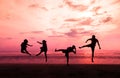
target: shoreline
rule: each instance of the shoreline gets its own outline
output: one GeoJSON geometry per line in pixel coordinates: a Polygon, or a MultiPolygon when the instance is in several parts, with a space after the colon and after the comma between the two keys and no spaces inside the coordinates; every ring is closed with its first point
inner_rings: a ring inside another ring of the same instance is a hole
{"type": "Polygon", "coordinates": [[[62,78],[60,77],[65,78],[119,78],[120,76],[120,65],[118,64],[71,64],[68,66],[65,64],[0,64],[0,78],[38,78],[42,77],[47,78],[62,78]]]}

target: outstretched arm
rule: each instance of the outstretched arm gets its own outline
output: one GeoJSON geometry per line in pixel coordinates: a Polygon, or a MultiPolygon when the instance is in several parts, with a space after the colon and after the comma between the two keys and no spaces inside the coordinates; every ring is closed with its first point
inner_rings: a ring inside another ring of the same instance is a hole
{"type": "Polygon", "coordinates": [[[99,47],[100,50],[101,48],[101,47],[99,43],[99,41],[97,41],[97,43],[99,47]]]}
{"type": "Polygon", "coordinates": [[[86,43],[90,40],[92,39],[88,39],[87,38],[86,43]]]}
{"type": "Polygon", "coordinates": [[[29,46],[33,46],[34,45],[26,44],[29,46]]]}
{"type": "Polygon", "coordinates": [[[42,44],[41,42],[37,41],[37,43],[42,44]]]}

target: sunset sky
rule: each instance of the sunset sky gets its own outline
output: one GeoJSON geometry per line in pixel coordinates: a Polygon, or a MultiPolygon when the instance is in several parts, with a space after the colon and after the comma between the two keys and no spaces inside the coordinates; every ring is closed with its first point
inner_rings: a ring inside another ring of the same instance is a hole
{"type": "MultiPolygon", "coordinates": [[[[34,46],[29,49],[32,50],[39,50],[40,45],[35,41],[42,41],[44,38],[47,42],[49,51],[50,50],[54,50],[56,48],[64,48],[68,46],[75,45],[78,47],[84,45],[86,40],[86,39],[90,38],[92,34],[95,34],[99,41],[100,41],[101,47],[102,49],[107,50],[120,50],[120,4],[120,0],[0,0],[0,51],[19,51],[21,42],[25,39],[29,39],[29,44],[31,44],[34,46]]],[[[98,49],[98,46],[95,48],[98,49]]]]}

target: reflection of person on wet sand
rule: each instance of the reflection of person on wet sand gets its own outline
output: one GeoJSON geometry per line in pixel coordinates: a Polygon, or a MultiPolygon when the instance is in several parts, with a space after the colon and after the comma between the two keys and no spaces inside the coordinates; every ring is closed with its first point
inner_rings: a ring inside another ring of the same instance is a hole
{"type": "Polygon", "coordinates": [[[40,49],[40,53],[39,53],[35,56],[39,56],[43,51],[46,59],[46,63],[47,61],[47,45],[45,40],[43,40],[42,43],[38,41],[36,42],[43,45],[42,46],[41,48],[40,46],[41,51],[40,49]]]}
{"type": "Polygon", "coordinates": [[[72,47],[67,47],[67,49],[55,49],[55,52],[62,51],[62,53],[65,53],[65,56],[67,60],[67,65],[70,65],[68,64],[69,62],[69,53],[72,52],[75,54],[76,54],[76,48],[74,44],[72,47]]]}
{"type": "Polygon", "coordinates": [[[25,53],[31,55],[27,50],[27,46],[33,46],[29,44],[28,45],[28,41],[29,40],[25,39],[24,40],[21,44],[21,53],[25,53]]]}
{"type": "Polygon", "coordinates": [[[95,38],[95,35],[92,35],[92,38],[89,39],[85,42],[88,43],[86,42],[90,40],[91,42],[91,44],[86,45],[79,47],[80,49],[86,47],[90,47],[92,51],[92,59],[91,59],[93,63],[94,61],[94,52],[96,44],[97,43],[99,47],[99,49],[101,49],[98,39],[95,38]]]}

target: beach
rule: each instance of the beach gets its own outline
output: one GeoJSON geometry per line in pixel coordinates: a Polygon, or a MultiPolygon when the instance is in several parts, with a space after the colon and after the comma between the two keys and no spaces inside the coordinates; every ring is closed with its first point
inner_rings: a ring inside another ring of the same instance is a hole
{"type": "Polygon", "coordinates": [[[35,56],[35,54],[31,54],[33,55],[31,56],[24,54],[5,54],[1,54],[0,57],[0,78],[119,78],[120,76],[120,56],[119,52],[114,52],[110,54],[107,53],[97,52],[95,57],[94,59],[94,63],[91,62],[91,55],[90,53],[82,52],[83,53],[78,53],[75,55],[71,53],[70,55],[69,66],[66,65],[66,59],[64,55],[65,54],[48,54],[48,60],[46,63],[45,60],[44,54],[42,54],[39,56],[35,56]]]}
{"type": "Polygon", "coordinates": [[[72,64],[68,66],[67,66],[64,64],[0,64],[0,78],[119,78],[120,76],[120,65],[115,64],[111,65],[113,64],[72,64]]]}

